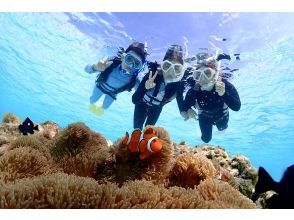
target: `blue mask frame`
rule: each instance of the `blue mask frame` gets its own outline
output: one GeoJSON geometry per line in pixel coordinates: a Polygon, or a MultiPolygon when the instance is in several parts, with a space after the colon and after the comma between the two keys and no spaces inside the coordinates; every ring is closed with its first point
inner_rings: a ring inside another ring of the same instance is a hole
{"type": "Polygon", "coordinates": [[[136,71],[137,71],[141,70],[144,64],[143,64],[141,59],[140,57],[133,54],[127,53],[124,54],[124,58],[123,60],[126,65],[136,71]]]}

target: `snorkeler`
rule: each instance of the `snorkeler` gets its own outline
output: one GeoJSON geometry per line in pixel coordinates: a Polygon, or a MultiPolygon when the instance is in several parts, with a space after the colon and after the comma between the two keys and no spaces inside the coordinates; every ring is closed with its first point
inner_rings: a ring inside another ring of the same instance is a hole
{"type": "Polygon", "coordinates": [[[124,91],[131,91],[134,86],[135,86],[138,73],[143,70],[147,54],[146,47],[143,43],[133,42],[125,51],[121,50],[119,55],[112,59],[100,60],[97,64],[91,65],[87,65],[84,70],[88,73],[100,72],[97,77],[93,91],[90,100],[89,110],[93,113],[97,115],[102,115],[105,109],[109,108],[110,106],[116,98],[117,94],[118,94],[124,91]],[[105,94],[102,106],[96,107],[95,103],[100,99],[103,94],[105,94]]]}
{"type": "MultiPolygon", "coordinates": [[[[155,125],[160,115],[164,105],[173,100],[177,95],[177,91],[179,83],[182,78],[184,74],[184,70],[183,51],[182,47],[178,45],[171,45],[168,49],[166,53],[160,68],[156,71],[150,71],[149,74],[146,74],[140,83],[137,90],[132,97],[132,101],[135,105],[134,114],[134,121],[133,125],[134,129],[142,129],[145,121],[145,126],[150,125],[155,125]]],[[[177,96],[178,105],[180,109],[183,103],[177,96]]]]}
{"type": "Polygon", "coordinates": [[[187,93],[184,102],[184,106],[186,113],[193,105],[198,111],[198,117],[200,129],[202,134],[201,139],[206,143],[210,142],[212,135],[212,128],[214,124],[220,131],[224,130],[228,127],[229,115],[229,108],[235,111],[239,111],[241,104],[239,96],[237,91],[233,85],[226,80],[221,78],[218,76],[217,61],[213,58],[209,58],[202,61],[203,62],[195,67],[193,71],[193,75],[195,82],[195,87],[190,89],[187,93]]]}

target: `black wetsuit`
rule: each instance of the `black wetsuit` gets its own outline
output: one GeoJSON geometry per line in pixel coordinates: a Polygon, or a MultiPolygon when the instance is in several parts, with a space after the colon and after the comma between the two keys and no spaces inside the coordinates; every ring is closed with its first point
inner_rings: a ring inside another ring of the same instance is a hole
{"type": "Polygon", "coordinates": [[[149,74],[146,74],[140,83],[138,88],[132,97],[132,101],[135,105],[134,114],[134,124],[133,122],[134,129],[137,128],[142,129],[145,121],[145,125],[155,125],[159,117],[161,112],[164,105],[171,101],[172,101],[176,96],[179,108],[182,109],[184,103],[180,93],[177,93],[178,87],[180,86],[180,82],[170,83],[166,85],[163,78],[163,76],[160,72],[155,79],[154,82],[156,85],[155,87],[148,90],[145,88],[145,84],[149,77],[149,74]]]}
{"type": "Polygon", "coordinates": [[[225,79],[221,80],[225,83],[225,93],[223,96],[219,96],[215,89],[215,85],[211,91],[203,91],[199,90],[191,89],[187,92],[184,103],[184,110],[186,111],[193,106],[199,109],[198,115],[199,119],[199,124],[202,134],[201,138],[204,142],[208,143],[211,139],[212,133],[212,126],[215,125],[217,126],[218,130],[223,130],[227,128],[229,119],[229,113],[228,108],[237,111],[240,109],[241,105],[240,99],[237,91],[233,85],[229,82],[225,79]]]}

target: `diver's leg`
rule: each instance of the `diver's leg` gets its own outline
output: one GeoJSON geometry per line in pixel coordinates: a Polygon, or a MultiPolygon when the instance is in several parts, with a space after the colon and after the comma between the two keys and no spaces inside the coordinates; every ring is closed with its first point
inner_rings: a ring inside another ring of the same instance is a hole
{"type": "Polygon", "coordinates": [[[93,104],[98,101],[100,97],[104,94],[99,88],[97,88],[96,84],[93,89],[92,94],[90,97],[90,103],[93,104]]]}
{"type": "Polygon", "coordinates": [[[155,125],[158,120],[162,110],[162,107],[151,107],[148,113],[148,114],[145,126],[150,125],[155,125]]]}
{"type": "Polygon", "coordinates": [[[107,95],[106,95],[103,102],[103,107],[102,105],[103,109],[108,109],[115,99],[114,100],[111,96],[107,95]]]}
{"type": "Polygon", "coordinates": [[[228,127],[229,115],[230,114],[225,114],[219,118],[215,123],[217,128],[218,128],[219,131],[223,131],[224,130],[228,127]]]}
{"type": "Polygon", "coordinates": [[[135,103],[134,114],[133,123],[133,127],[134,129],[138,128],[142,130],[144,122],[145,122],[147,115],[148,106],[147,106],[143,103],[137,103],[136,105],[135,103]]]}
{"type": "Polygon", "coordinates": [[[202,136],[201,134],[201,139],[206,143],[207,143],[211,140],[212,136],[212,129],[213,125],[211,120],[208,118],[199,114],[199,124],[201,132],[202,136]]]}

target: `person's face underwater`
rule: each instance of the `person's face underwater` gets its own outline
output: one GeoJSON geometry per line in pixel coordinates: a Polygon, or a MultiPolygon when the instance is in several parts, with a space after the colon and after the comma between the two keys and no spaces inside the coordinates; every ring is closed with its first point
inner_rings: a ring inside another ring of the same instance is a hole
{"type": "Polygon", "coordinates": [[[197,69],[193,72],[193,76],[196,82],[199,86],[203,88],[203,90],[211,90],[215,83],[216,72],[214,69],[204,66],[201,67],[197,69]]]}
{"type": "Polygon", "coordinates": [[[175,60],[171,60],[167,59],[162,62],[161,67],[164,79],[166,83],[176,82],[181,80],[183,76],[184,71],[184,67],[182,64],[175,60]]]}
{"type": "Polygon", "coordinates": [[[133,73],[141,69],[143,64],[142,65],[142,60],[140,56],[135,52],[131,50],[127,53],[124,53],[121,58],[122,62],[121,67],[122,65],[122,69],[126,71],[128,73],[133,73]]]}

